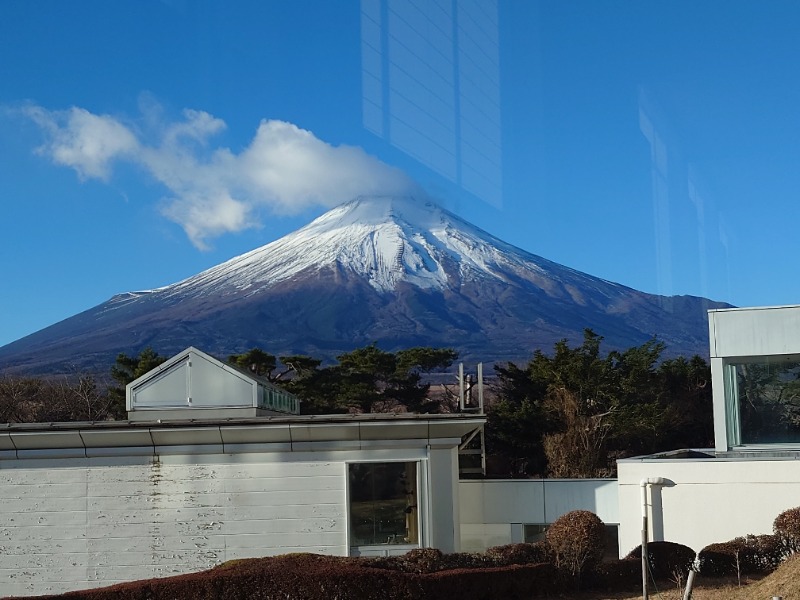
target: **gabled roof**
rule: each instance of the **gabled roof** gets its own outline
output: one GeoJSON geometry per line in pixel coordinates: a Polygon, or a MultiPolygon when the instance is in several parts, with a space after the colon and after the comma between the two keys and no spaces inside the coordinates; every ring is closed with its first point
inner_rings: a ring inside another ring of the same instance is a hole
{"type": "Polygon", "coordinates": [[[243,376],[257,383],[257,378],[251,374],[236,368],[200,350],[193,346],[190,346],[167,360],[163,363],[131,382],[127,387],[135,387],[158,376],[162,372],[193,357],[201,358],[223,369],[239,376],[243,376]]]}
{"type": "Polygon", "coordinates": [[[129,412],[145,410],[228,409],[262,409],[296,414],[298,403],[295,397],[264,379],[225,363],[193,347],[189,347],[126,386],[126,405],[129,412]]]}

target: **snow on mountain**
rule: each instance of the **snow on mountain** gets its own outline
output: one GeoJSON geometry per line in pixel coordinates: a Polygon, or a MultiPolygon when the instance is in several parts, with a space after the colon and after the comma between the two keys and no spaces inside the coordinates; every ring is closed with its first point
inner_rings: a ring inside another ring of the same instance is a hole
{"type": "MultiPolygon", "coordinates": [[[[318,271],[337,264],[352,274],[364,278],[377,292],[393,291],[401,281],[425,289],[440,289],[485,277],[517,286],[519,279],[547,288],[556,280],[568,288],[586,284],[596,288],[599,280],[527,253],[505,243],[431,202],[407,197],[362,197],[336,207],[295,232],[262,247],[237,257],[172,286],[153,291],[176,295],[194,295],[223,290],[227,293],[254,293],[311,271],[318,271]]],[[[602,282],[613,288],[617,284],[602,282]]]]}

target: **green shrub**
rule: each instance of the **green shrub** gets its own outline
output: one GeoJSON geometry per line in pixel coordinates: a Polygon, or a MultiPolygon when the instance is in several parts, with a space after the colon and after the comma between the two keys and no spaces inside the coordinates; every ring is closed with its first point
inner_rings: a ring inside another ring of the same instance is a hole
{"type": "Polygon", "coordinates": [[[568,575],[580,585],[581,576],[595,567],[601,561],[605,548],[605,527],[602,521],[594,514],[588,511],[572,511],[558,518],[547,530],[545,534],[547,543],[552,551],[556,568],[563,574],[568,575]]]}

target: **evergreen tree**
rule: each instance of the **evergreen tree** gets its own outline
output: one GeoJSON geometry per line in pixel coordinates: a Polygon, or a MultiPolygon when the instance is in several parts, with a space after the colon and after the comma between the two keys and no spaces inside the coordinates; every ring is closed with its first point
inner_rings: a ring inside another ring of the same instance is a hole
{"type": "Polygon", "coordinates": [[[441,408],[439,402],[428,398],[429,384],[422,383],[423,374],[449,367],[458,355],[454,350],[417,347],[399,351],[395,353],[381,350],[374,344],[337,356],[338,364],[320,369],[315,368],[293,379],[287,387],[302,398],[304,402],[303,412],[382,412],[400,409],[420,413],[438,412],[441,408]]]}
{"type": "Polygon", "coordinates": [[[654,339],[624,351],[613,351],[604,356],[601,351],[602,338],[587,328],[581,345],[571,348],[565,339],[556,343],[551,357],[538,350],[524,369],[512,364],[496,368],[498,379],[498,400],[490,407],[487,426],[487,449],[505,457],[515,474],[585,477],[608,476],[615,472],[617,458],[686,447],[707,447],[713,444],[713,422],[709,367],[702,358],[661,360],[665,345],[654,339]]]}
{"type": "Polygon", "coordinates": [[[111,401],[111,405],[109,411],[112,417],[122,419],[126,418],[126,385],[165,362],[167,358],[160,355],[150,347],[146,347],[136,356],[130,356],[124,353],[118,354],[115,363],[111,368],[111,377],[118,385],[109,387],[107,392],[111,401]]]}

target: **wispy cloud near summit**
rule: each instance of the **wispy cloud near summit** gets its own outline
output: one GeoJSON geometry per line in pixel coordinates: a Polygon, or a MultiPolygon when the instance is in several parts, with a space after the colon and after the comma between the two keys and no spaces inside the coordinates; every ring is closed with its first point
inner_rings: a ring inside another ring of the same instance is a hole
{"type": "Polygon", "coordinates": [[[57,164],[73,168],[81,179],[111,180],[114,164],[125,162],[137,164],[170,191],[161,208],[163,215],[181,226],[195,246],[205,249],[210,238],[256,226],[262,209],[285,214],[295,213],[312,206],[330,207],[360,195],[381,194],[406,194],[419,188],[405,173],[384,163],[355,146],[334,146],[319,139],[311,132],[288,122],[262,119],[251,142],[240,153],[211,145],[212,137],[227,128],[225,122],[207,112],[185,109],[181,120],[166,122],[146,118],[149,131],[156,122],[154,134],[144,135],[136,122],[109,115],[98,115],[76,106],[60,112],[29,104],[21,112],[38,125],[45,136],[45,142],[36,150],[57,164]]]}

